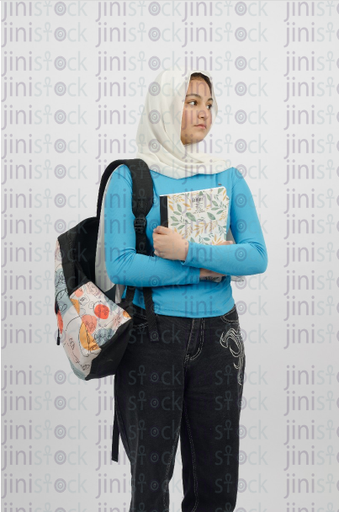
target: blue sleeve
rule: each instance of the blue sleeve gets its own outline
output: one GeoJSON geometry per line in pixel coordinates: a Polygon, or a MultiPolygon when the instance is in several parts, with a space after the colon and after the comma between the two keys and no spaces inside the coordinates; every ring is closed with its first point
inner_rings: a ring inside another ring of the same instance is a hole
{"type": "MultiPolygon", "coordinates": [[[[195,268],[191,266],[183,267],[179,260],[170,260],[155,256],[147,256],[136,252],[136,238],[134,226],[135,217],[132,210],[132,178],[127,165],[113,171],[107,191],[104,205],[105,255],[106,269],[112,283],[138,287],[196,284],[200,282],[200,268],[195,268]]],[[[153,250],[153,239],[150,244],[153,250]]]]}
{"type": "Polygon", "coordinates": [[[190,242],[186,260],[180,263],[184,266],[187,265],[204,268],[227,275],[250,275],[263,273],[267,268],[268,262],[267,251],[262,231],[251,192],[245,180],[240,172],[235,168],[232,169],[233,175],[232,180],[233,184],[229,208],[230,221],[230,225],[234,239],[236,243],[222,246],[212,245],[207,245],[190,242]]]}

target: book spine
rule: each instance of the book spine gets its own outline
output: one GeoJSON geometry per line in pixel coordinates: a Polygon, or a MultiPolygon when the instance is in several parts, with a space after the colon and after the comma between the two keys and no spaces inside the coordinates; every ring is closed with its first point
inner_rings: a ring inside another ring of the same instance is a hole
{"type": "Polygon", "coordinates": [[[160,196],[160,224],[165,227],[168,227],[168,216],[167,203],[168,203],[166,194],[162,196],[160,196]]]}

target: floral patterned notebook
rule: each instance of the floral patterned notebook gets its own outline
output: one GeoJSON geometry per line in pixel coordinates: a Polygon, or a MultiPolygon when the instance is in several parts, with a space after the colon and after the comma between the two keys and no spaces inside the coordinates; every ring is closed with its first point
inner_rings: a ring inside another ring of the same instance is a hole
{"type": "Polygon", "coordinates": [[[172,229],[180,234],[189,241],[205,244],[217,244],[226,240],[226,230],[229,200],[224,186],[188,192],[176,193],[165,195],[160,195],[160,204],[161,224],[172,229]]]}
{"type": "MultiPolygon", "coordinates": [[[[168,227],[177,232],[189,241],[209,245],[216,245],[222,242],[226,241],[226,232],[227,218],[229,206],[229,198],[223,185],[218,187],[188,192],[176,193],[164,195],[160,195],[160,207],[161,225],[168,227]]],[[[213,278],[214,281],[220,282],[221,278],[213,278]]]]}

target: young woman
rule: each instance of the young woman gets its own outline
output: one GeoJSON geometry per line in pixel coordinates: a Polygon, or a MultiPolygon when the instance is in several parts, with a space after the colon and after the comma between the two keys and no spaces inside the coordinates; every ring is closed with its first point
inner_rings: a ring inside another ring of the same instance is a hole
{"type": "Polygon", "coordinates": [[[198,145],[208,134],[217,115],[217,105],[210,73],[193,70],[185,76],[179,71],[168,70],[161,73],[149,87],[137,134],[138,154],[148,164],[153,180],[154,203],[147,217],[147,237],[154,252],[150,257],[135,252],[134,216],[131,209],[132,183],[129,169],[123,165],[114,171],[105,200],[106,268],[112,282],[137,287],[133,301],[137,312],[129,344],[115,376],[115,404],[121,437],[131,464],[132,482],[132,497],[130,511],[164,512],[169,510],[169,482],[172,478],[178,441],[180,436],[184,498],[181,505],[183,512],[232,512],[236,506],[239,462],[239,423],[245,364],[245,348],[241,333],[238,314],[232,295],[231,276],[261,274],[267,269],[267,251],[251,192],[242,174],[223,159],[198,151],[198,145]],[[188,241],[175,231],[160,225],[159,195],[215,188],[225,186],[228,200],[227,231],[231,228],[235,243],[227,242],[205,245],[188,241]],[[153,344],[149,338],[142,287],[151,287],[160,341],[153,344]]]}

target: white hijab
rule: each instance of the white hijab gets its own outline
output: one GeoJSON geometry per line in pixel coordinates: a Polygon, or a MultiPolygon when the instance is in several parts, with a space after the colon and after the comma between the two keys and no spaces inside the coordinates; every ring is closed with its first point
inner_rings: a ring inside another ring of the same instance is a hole
{"type": "Polygon", "coordinates": [[[157,172],[176,179],[186,178],[198,174],[213,174],[221,172],[232,166],[230,162],[222,158],[198,151],[198,143],[184,145],[181,140],[181,121],[187,91],[192,73],[199,72],[208,77],[212,85],[211,97],[213,98],[212,119],[212,126],[217,115],[218,109],[211,76],[207,71],[191,70],[184,77],[182,70],[169,69],[161,72],[150,85],[146,96],[144,110],[139,123],[136,138],[138,149],[135,158],[143,159],[151,169],[157,172]]]}

